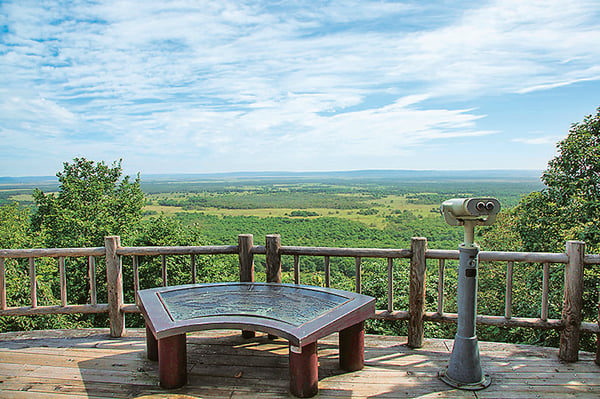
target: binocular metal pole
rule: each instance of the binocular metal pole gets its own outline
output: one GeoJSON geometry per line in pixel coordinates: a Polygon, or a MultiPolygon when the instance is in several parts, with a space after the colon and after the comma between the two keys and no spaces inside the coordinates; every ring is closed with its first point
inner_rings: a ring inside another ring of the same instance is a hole
{"type": "Polygon", "coordinates": [[[477,290],[477,274],[479,247],[473,242],[475,221],[464,220],[465,232],[465,242],[459,246],[458,291],[458,326],[453,348],[447,369],[440,373],[440,378],[447,384],[453,387],[466,390],[479,390],[488,387],[491,382],[490,376],[482,372],[476,330],[477,290]]]}

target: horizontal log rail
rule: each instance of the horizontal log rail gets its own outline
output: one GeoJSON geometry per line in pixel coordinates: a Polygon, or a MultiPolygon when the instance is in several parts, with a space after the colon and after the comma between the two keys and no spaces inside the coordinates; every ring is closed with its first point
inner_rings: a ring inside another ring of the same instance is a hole
{"type": "Polygon", "coordinates": [[[121,247],[117,249],[117,254],[121,256],[146,256],[169,255],[193,255],[228,254],[238,254],[239,251],[238,246],[224,246],[194,246],[152,247],[121,247]]]}
{"type": "Polygon", "coordinates": [[[410,258],[412,254],[411,249],[387,249],[365,248],[342,248],[320,247],[281,246],[281,255],[323,256],[338,257],[354,257],[377,258],[410,258]]]}
{"type": "MultiPolygon", "coordinates": [[[[245,234],[238,236],[238,245],[129,247],[121,247],[119,237],[106,237],[105,247],[83,248],[19,249],[0,249],[0,316],[14,316],[79,313],[109,313],[111,335],[118,336],[125,334],[124,314],[139,313],[138,305],[123,303],[122,257],[133,257],[134,292],[139,289],[139,256],[161,256],[163,284],[168,284],[166,256],[190,256],[192,283],[196,283],[195,255],[238,255],[240,268],[240,281],[254,281],[254,255],[266,255],[267,282],[281,282],[281,256],[293,257],[294,283],[300,283],[300,257],[324,257],[324,284],[329,287],[331,283],[331,257],[355,258],[355,283],[357,292],[361,292],[362,278],[362,259],[369,258],[387,259],[387,309],[377,309],[374,318],[396,321],[404,320],[409,322],[409,346],[420,347],[423,340],[423,322],[448,323],[457,323],[458,314],[444,312],[444,273],[447,260],[458,260],[459,250],[428,249],[426,238],[414,238],[409,249],[307,247],[303,246],[283,246],[278,235],[268,235],[266,245],[254,245],[252,235],[245,234]],[[29,279],[31,306],[7,307],[5,259],[29,258],[29,279]],[[35,258],[58,258],[61,305],[37,306],[36,267],[35,258]],[[90,304],[69,304],[67,296],[65,257],[89,257],[90,304]],[[394,290],[393,272],[395,259],[410,259],[409,310],[397,310],[393,308],[394,290]],[[437,312],[426,312],[424,300],[427,260],[438,260],[437,312]],[[106,263],[108,303],[96,303],[96,259],[100,257],[104,258],[106,263]]],[[[506,262],[505,312],[503,316],[491,315],[478,315],[476,320],[479,325],[561,330],[561,359],[572,361],[577,360],[579,334],[583,332],[600,334],[600,318],[598,323],[582,322],[581,313],[583,290],[583,267],[600,264],[600,255],[585,254],[585,243],[568,242],[566,253],[480,251],[478,259],[482,262],[506,262]],[[532,263],[542,265],[542,300],[539,318],[514,317],[512,313],[512,294],[515,263],[532,263]],[[565,268],[565,285],[563,314],[561,319],[548,319],[549,273],[551,264],[562,264],[565,268]]],[[[596,357],[600,365],[600,350],[596,357]]]]}
{"type": "Polygon", "coordinates": [[[32,249],[0,249],[0,258],[31,258],[54,257],[74,257],[97,256],[105,256],[106,251],[105,247],[97,247],[93,248],[60,248],[44,249],[40,248],[32,249]]]}
{"type": "MultiPolygon", "coordinates": [[[[568,262],[568,258],[567,254],[561,253],[546,253],[524,252],[511,252],[489,251],[479,251],[479,261],[496,261],[534,263],[561,263],[565,264],[568,262]]],[[[426,257],[429,259],[448,259],[459,260],[459,250],[444,250],[432,249],[426,251],[426,257]]],[[[585,263],[596,263],[596,258],[600,264],[600,255],[587,255],[585,263]]]]}
{"type": "Polygon", "coordinates": [[[0,316],[20,316],[39,315],[62,314],[85,314],[108,313],[108,304],[98,304],[94,305],[88,304],[73,304],[69,305],[55,305],[31,307],[30,306],[22,307],[11,307],[0,310],[0,316]]]}

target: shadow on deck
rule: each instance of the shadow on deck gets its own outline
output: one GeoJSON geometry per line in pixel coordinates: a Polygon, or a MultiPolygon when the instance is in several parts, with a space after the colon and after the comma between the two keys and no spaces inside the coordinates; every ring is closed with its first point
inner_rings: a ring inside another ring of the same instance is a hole
{"type": "MultiPolygon", "coordinates": [[[[270,340],[263,334],[247,341],[236,331],[210,331],[188,334],[188,386],[167,392],[158,386],[158,365],[145,357],[145,331],[130,329],[126,338],[109,338],[108,331],[98,329],[25,332],[0,334],[0,398],[74,398],[78,397],[101,398],[272,398],[291,397],[288,391],[288,343],[283,339],[270,340]]],[[[423,348],[410,350],[405,344],[406,338],[367,335],[365,342],[366,367],[361,371],[348,373],[338,369],[338,337],[334,335],[319,341],[319,398],[542,398],[600,398],[600,367],[596,366],[592,354],[582,352],[578,363],[563,363],[558,360],[557,349],[531,346],[481,342],[480,346],[482,367],[492,376],[492,385],[485,390],[474,392],[456,390],[447,386],[437,378],[437,373],[446,366],[452,347],[452,340],[427,339],[423,348]]]]}

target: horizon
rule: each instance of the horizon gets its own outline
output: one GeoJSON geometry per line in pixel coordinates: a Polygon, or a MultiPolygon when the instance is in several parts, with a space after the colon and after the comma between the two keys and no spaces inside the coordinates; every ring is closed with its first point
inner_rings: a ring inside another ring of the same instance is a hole
{"type": "Polygon", "coordinates": [[[600,86],[600,25],[600,2],[583,0],[530,3],[515,0],[453,3],[435,2],[354,0],[314,5],[273,3],[264,0],[201,2],[147,0],[31,3],[10,0],[0,3],[0,137],[0,177],[52,176],[78,156],[110,165],[121,158],[125,175],[154,175],[265,172],[308,173],[365,170],[528,170],[543,171],[556,153],[556,144],[567,136],[570,127],[598,110],[600,86]]]}
{"type": "MultiPolygon", "coordinates": [[[[397,178],[419,176],[426,174],[437,178],[449,176],[466,180],[470,178],[493,177],[522,177],[539,179],[544,171],[533,169],[511,169],[447,170],[421,170],[399,169],[359,169],[355,170],[308,171],[243,171],[200,173],[151,173],[147,174],[139,171],[132,175],[124,172],[123,175],[134,176],[139,173],[143,181],[145,176],[150,179],[155,178],[183,178],[204,177],[208,178],[227,177],[231,178],[250,177],[256,177],[273,178],[282,177],[305,176],[325,177],[332,175],[364,176],[368,175],[374,178],[386,177],[395,174],[397,178]],[[472,176],[464,175],[472,172],[472,176]]],[[[22,181],[36,179],[40,179],[58,181],[58,177],[55,175],[48,175],[6,176],[0,176],[0,184],[5,180],[11,180],[22,181]]]]}

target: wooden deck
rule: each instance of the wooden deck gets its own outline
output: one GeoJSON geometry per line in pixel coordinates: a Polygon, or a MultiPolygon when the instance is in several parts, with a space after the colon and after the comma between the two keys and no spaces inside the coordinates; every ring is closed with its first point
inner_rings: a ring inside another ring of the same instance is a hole
{"type": "MultiPolygon", "coordinates": [[[[237,331],[212,331],[188,334],[188,358],[189,384],[182,388],[167,392],[158,386],[158,364],[146,359],[144,330],[129,330],[126,338],[110,339],[107,330],[70,330],[62,331],[25,332],[0,334],[0,398],[209,398],[288,398],[288,342],[281,339],[271,341],[262,334],[253,339],[243,339],[237,331]]],[[[436,374],[447,364],[453,340],[427,339],[423,348],[412,350],[405,345],[406,339],[401,337],[367,336],[365,344],[366,367],[359,372],[344,373],[337,368],[337,339],[335,335],[319,341],[319,397],[326,398],[593,398],[600,398],[600,368],[594,363],[592,354],[582,353],[578,363],[562,363],[557,360],[557,349],[481,342],[480,347],[483,368],[492,375],[492,385],[485,390],[473,392],[452,389],[438,379],[436,374]]]]}

